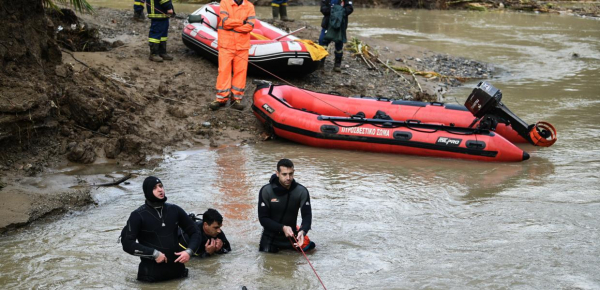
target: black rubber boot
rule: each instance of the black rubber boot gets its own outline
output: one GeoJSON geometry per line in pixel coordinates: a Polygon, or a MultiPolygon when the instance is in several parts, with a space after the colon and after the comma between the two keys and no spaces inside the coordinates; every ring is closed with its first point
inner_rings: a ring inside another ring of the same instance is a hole
{"type": "Polygon", "coordinates": [[[167,51],[167,42],[165,41],[161,41],[161,42],[159,45],[159,56],[164,60],[168,61],[172,61],[173,59],[173,57],[168,54],[167,51]]]}
{"type": "Polygon", "coordinates": [[[335,62],[334,65],[333,71],[334,70],[336,72],[341,72],[341,62],[337,63],[339,62],[335,62]]]}
{"type": "Polygon", "coordinates": [[[295,20],[293,19],[289,19],[287,15],[287,5],[280,5],[279,10],[279,11],[281,15],[281,20],[283,21],[292,22],[295,20]]]}
{"type": "Polygon", "coordinates": [[[342,53],[335,52],[334,55],[335,55],[334,66],[334,71],[337,72],[341,72],[341,71],[342,53]]]}
{"type": "Polygon", "coordinates": [[[143,22],[145,20],[144,15],[144,14],[143,10],[138,10],[140,11],[134,11],[134,15],[133,17],[134,21],[143,22]]]}
{"type": "Polygon", "coordinates": [[[279,11],[280,7],[272,6],[273,21],[274,20],[278,20],[279,16],[279,11]]]}
{"type": "Polygon", "coordinates": [[[159,56],[159,44],[157,43],[151,43],[149,44],[150,48],[150,53],[149,60],[156,62],[163,62],[163,58],[159,56]]]}

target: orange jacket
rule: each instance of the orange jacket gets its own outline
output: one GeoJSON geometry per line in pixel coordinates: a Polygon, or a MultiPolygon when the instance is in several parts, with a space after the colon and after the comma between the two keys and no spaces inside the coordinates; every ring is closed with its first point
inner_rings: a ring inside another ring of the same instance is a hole
{"type": "Polygon", "coordinates": [[[218,27],[218,44],[220,48],[239,50],[246,50],[250,48],[250,33],[254,28],[255,10],[254,5],[247,0],[243,0],[242,5],[237,5],[234,0],[221,0],[220,5],[220,19],[218,27]]]}

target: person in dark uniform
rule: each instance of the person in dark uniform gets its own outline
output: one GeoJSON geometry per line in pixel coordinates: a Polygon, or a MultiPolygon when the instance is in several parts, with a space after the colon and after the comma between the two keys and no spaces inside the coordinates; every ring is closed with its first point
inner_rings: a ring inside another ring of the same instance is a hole
{"type": "Polygon", "coordinates": [[[143,22],[144,20],[144,5],[146,0],[134,0],[134,14],[133,18],[135,21],[139,21],[143,22]]]}
{"type": "Polygon", "coordinates": [[[277,164],[277,168],[276,173],[272,175],[268,184],[262,187],[259,193],[258,206],[258,216],[263,229],[259,247],[259,251],[275,253],[282,249],[293,249],[299,246],[305,251],[315,248],[315,243],[309,241],[306,235],[311,228],[312,216],[309,193],[306,188],[294,180],[294,166],[291,160],[287,159],[281,159],[277,164]],[[299,210],[303,219],[300,227],[295,226],[299,210]]]}
{"type": "Polygon", "coordinates": [[[167,45],[169,25],[169,18],[174,16],[174,8],[171,0],[145,0],[147,8],[148,16],[151,20],[151,24],[149,32],[149,39],[150,53],[149,60],[156,62],[163,62],[163,60],[172,61],[173,57],[167,53],[167,45]]]}
{"type": "Polygon", "coordinates": [[[281,14],[281,19],[282,21],[286,21],[293,22],[294,20],[287,17],[287,12],[288,0],[272,0],[271,2],[272,10],[273,20],[277,20],[278,19],[280,14],[281,14]]]}
{"type": "Polygon", "coordinates": [[[192,254],[191,250],[181,251],[178,247],[178,229],[180,228],[188,234],[190,248],[198,248],[199,238],[199,233],[193,220],[177,205],[166,203],[167,198],[162,183],[158,178],[151,176],[143,181],[143,191],[146,199],[145,204],[131,213],[126,225],[122,232],[121,241],[124,251],[135,256],[139,256],[141,260],[138,271],[137,279],[141,281],[156,282],[178,278],[187,277],[188,273],[184,263],[188,262],[192,254]]]}
{"type": "MultiPolygon", "coordinates": [[[[200,240],[198,248],[194,251],[194,256],[202,258],[208,257],[216,253],[219,254],[224,254],[230,252],[231,248],[230,244],[222,230],[223,217],[217,210],[210,208],[202,215],[203,219],[198,219],[197,224],[200,235],[200,240]]],[[[189,237],[187,234],[180,230],[179,243],[181,248],[186,249],[188,248],[189,241],[189,237]]]]}

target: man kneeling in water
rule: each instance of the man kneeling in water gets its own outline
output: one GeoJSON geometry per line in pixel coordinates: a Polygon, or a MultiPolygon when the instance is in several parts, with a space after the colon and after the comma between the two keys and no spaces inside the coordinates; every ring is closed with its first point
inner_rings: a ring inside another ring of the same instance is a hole
{"type": "MultiPolygon", "coordinates": [[[[223,221],[222,215],[216,209],[209,208],[197,222],[198,229],[200,233],[200,242],[194,252],[194,256],[204,258],[212,255],[216,253],[221,254],[227,253],[231,251],[230,243],[228,241],[225,235],[221,229],[223,221]]],[[[180,230],[179,240],[179,244],[182,249],[186,249],[188,246],[189,238],[187,234],[180,230]]]]}
{"type": "Polygon", "coordinates": [[[155,282],[185,277],[189,275],[184,263],[189,261],[192,250],[179,250],[177,243],[179,226],[190,236],[189,242],[192,249],[198,247],[199,239],[199,234],[195,224],[189,216],[177,205],[166,203],[167,198],[161,180],[151,175],[143,181],[143,189],[146,200],[144,204],[131,213],[126,225],[121,234],[121,241],[124,251],[141,258],[139,266],[137,279],[141,281],[155,282]]]}

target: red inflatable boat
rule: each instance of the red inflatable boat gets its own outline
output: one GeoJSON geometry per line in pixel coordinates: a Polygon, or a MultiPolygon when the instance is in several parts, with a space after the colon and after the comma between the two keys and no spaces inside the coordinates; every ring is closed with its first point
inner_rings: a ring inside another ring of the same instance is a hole
{"type": "MultiPolygon", "coordinates": [[[[352,98],[309,91],[286,85],[275,85],[262,81],[255,81],[257,88],[254,94],[253,112],[259,120],[269,127],[275,135],[303,144],[317,147],[417,155],[438,157],[457,158],[484,161],[498,161],[509,162],[529,160],[529,154],[516,146],[504,136],[516,142],[532,142],[530,137],[515,130],[509,125],[499,123],[504,115],[500,114],[495,119],[486,114],[476,118],[465,106],[439,103],[430,103],[370,98],[352,98]]],[[[548,131],[544,124],[529,126],[530,130],[547,137],[548,131]]],[[[474,94],[466,102],[472,101],[482,94],[474,94]]],[[[540,137],[538,143],[552,140],[540,137]]],[[[551,128],[553,134],[549,139],[556,138],[556,132],[551,128]]],[[[493,103],[487,100],[488,111],[493,103]]],[[[476,103],[484,102],[483,98],[476,103]]]]}
{"type": "MultiPolygon", "coordinates": [[[[256,19],[254,29],[250,34],[251,38],[251,47],[249,51],[249,74],[266,73],[261,68],[278,75],[283,75],[292,73],[296,75],[308,74],[316,70],[319,62],[312,59],[307,44],[295,36],[267,23],[256,19]]],[[[213,62],[218,64],[218,38],[217,27],[220,9],[219,3],[210,3],[190,14],[182,32],[182,38],[185,45],[213,62]]]]}

